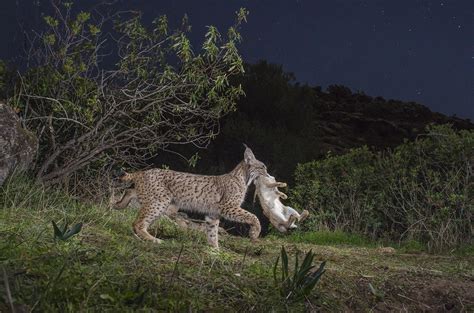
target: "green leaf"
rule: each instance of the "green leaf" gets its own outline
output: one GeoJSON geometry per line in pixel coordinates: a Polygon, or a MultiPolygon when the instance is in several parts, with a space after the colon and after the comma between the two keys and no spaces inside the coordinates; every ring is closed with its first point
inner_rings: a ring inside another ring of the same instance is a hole
{"type": "Polygon", "coordinates": [[[295,262],[294,269],[293,282],[296,282],[298,279],[299,273],[298,269],[299,267],[299,259],[298,254],[295,254],[295,262]]]}
{"type": "Polygon", "coordinates": [[[281,256],[278,256],[275,262],[273,269],[273,275],[275,283],[279,282],[278,281],[277,274],[277,267],[279,263],[280,257],[281,256]]]}
{"type": "Polygon", "coordinates": [[[69,230],[65,233],[64,238],[65,240],[80,232],[82,228],[83,223],[77,223],[69,230]]]}
{"type": "Polygon", "coordinates": [[[54,237],[62,240],[63,238],[63,232],[58,228],[57,224],[53,221],[52,222],[54,233],[54,237]]]}
{"type": "Polygon", "coordinates": [[[284,247],[282,246],[281,252],[282,266],[282,281],[284,281],[288,278],[289,274],[288,263],[288,256],[284,247]]]}
{"type": "Polygon", "coordinates": [[[66,219],[64,226],[63,225],[62,235],[63,233],[63,237],[66,232],[68,227],[68,223],[66,219]]]}

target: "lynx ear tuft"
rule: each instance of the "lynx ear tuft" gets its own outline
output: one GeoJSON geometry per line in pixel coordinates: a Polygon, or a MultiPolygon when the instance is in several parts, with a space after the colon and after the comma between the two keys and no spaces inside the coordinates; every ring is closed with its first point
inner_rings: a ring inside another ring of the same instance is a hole
{"type": "Polygon", "coordinates": [[[252,151],[249,147],[244,144],[244,145],[246,148],[244,154],[244,160],[247,164],[251,162],[251,161],[256,159],[252,151]]]}

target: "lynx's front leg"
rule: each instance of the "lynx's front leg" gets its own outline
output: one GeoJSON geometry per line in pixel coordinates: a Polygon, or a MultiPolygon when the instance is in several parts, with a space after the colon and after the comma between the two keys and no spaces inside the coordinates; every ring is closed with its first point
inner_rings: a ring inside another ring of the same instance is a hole
{"type": "Polygon", "coordinates": [[[259,221],[257,217],[253,214],[241,208],[226,208],[222,210],[221,215],[224,218],[233,221],[250,225],[249,237],[252,241],[256,241],[259,235],[261,230],[261,226],[259,221]]]}
{"type": "Polygon", "coordinates": [[[205,218],[206,226],[207,240],[209,244],[210,245],[215,248],[219,248],[218,241],[218,240],[219,218],[214,218],[207,216],[205,218]]]}

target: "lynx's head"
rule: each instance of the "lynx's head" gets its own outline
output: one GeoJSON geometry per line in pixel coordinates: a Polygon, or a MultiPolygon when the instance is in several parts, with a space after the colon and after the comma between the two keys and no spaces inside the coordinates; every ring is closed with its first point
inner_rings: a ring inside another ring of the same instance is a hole
{"type": "Polygon", "coordinates": [[[249,148],[244,144],[245,148],[246,148],[244,154],[244,162],[246,166],[247,174],[247,186],[251,184],[258,176],[268,176],[267,169],[264,163],[256,159],[251,149],[249,148]]]}

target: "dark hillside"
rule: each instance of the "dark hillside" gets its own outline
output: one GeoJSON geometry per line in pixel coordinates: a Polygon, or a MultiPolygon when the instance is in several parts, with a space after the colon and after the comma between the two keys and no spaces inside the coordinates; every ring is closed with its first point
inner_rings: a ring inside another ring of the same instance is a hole
{"type": "MultiPolygon", "coordinates": [[[[406,139],[413,139],[424,130],[427,124],[453,124],[455,129],[473,129],[474,125],[470,121],[433,112],[421,104],[368,96],[362,92],[354,92],[345,86],[333,85],[324,90],[319,87],[312,87],[295,83],[293,75],[283,71],[282,66],[262,62],[247,66],[245,75],[240,81],[247,96],[239,101],[237,111],[223,118],[221,132],[207,149],[199,152],[201,158],[194,170],[201,173],[222,173],[228,171],[242,159],[242,143],[248,144],[256,153],[257,157],[267,164],[271,173],[283,181],[292,182],[294,170],[297,164],[321,158],[330,151],[337,154],[343,153],[352,148],[366,145],[377,150],[396,147],[406,139]]],[[[175,156],[160,156],[157,160],[158,165],[165,164],[177,169],[190,170],[185,162],[178,161],[175,156]]],[[[195,152],[185,148],[182,154],[189,155],[195,152]]]]}

